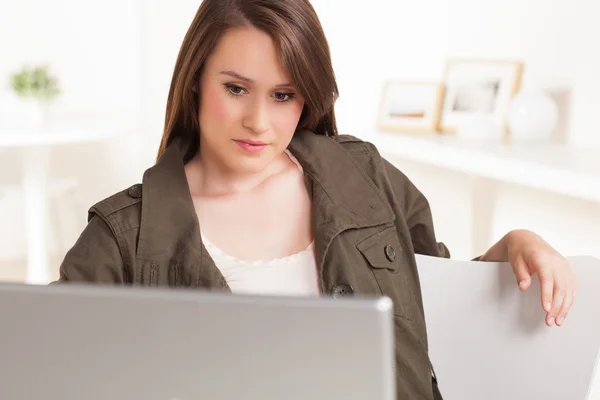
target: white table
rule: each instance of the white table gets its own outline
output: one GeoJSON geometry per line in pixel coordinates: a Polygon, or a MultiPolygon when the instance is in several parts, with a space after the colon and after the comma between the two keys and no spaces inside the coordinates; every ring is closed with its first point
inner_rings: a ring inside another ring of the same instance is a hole
{"type": "Polygon", "coordinates": [[[376,132],[373,136],[368,138],[379,150],[382,154],[392,162],[406,160],[441,169],[459,172],[477,179],[472,195],[473,203],[473,237],[472,246],[475,252],[485,250],[491,241],[491,230],[498,181],[527,187],[572,198],[585,200],[600,204],[600,150],[574,147],[566,144],[554,143],[541,143],[536,145],[524,143],[503,144],[491,141],[467,139],[452,135],[445,135],[433,133],[411,134],[376,132]]]}
{"type": "Polygon", "coordinates": [[[48,173],[50,166],[50,153],[52,148],[59,146],[64,146],[96,142],[106,140],[113,136],[112,131],[87,129],[71,129],[58,132],[42,132],[22,133],[0,132],[0,150],[15,150],[20,154],[22,167],[22,184],[24,219],[27,236],[27,268],[25,282],[31,284],[47,284],[51,279],[51,272],[49,267],[47,241],[46,233],[47,229],[49,196],[48,195],[48,173]]]}
{"type": "Polygon", "coordinates": [[[583,199],[600,203],[600,150],[579,148],[559,143],[545,143],[534,145],[524,143],[504,144],[460,138],[452,135],[430,134],[399,134],[379,132],[370,139],[386,157],[406,159],[437,167],[456,171],[480,177],[534,188],[575,198],[583,199]]]}

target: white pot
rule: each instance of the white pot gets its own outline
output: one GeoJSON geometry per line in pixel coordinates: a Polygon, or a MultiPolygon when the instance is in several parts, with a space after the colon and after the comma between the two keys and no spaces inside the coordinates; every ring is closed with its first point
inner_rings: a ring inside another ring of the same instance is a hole
{"type": "Polygon", "coordinates": [[[27,125],[30,131],[37,133],[42,133],[46,131],[47,125],[47,116],[48,110],[47,103],[37,100],[32,99],[24,102],[25,107],[26,111],[27,125]]]}

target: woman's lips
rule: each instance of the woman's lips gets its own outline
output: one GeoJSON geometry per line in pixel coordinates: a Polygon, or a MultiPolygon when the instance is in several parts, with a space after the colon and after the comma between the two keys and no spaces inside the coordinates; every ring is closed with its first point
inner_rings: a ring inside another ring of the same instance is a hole
{"type": "Polygon", "coordinates": [[[269,145],[266,144],[261,142],[257,142],[249,140],[235,140],[233,141],[244,150],[251,153],[257,153],[261,151],[269,145]]]}

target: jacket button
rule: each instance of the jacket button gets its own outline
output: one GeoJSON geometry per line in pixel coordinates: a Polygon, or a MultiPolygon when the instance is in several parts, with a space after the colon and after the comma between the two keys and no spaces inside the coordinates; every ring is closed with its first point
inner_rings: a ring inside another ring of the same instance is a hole
{"type": "Polygon", "coordinates": [[[136,184],[129,188],[128,193],[131,197],[136,198],[141,198],[142,196],[142,185],[140,184],[136,184]]]}
{"type": "Polygon", "coordinates": [[[339,298],[348,296],[352,296],[354,294],[354,290],[351,285],[345,284],[339,284],[341,285],[337,285],[332,288],[331,293],[334,298],[339,298]]]}
{"type": "Polygon", "coordinates": [[[385,249],[385,254],[387,258],[390,262],[392,262],[394,261],[396,257],[396,253],[395,249],[391,246],[390,245],[386,245],[384,251],[385,249]]]}

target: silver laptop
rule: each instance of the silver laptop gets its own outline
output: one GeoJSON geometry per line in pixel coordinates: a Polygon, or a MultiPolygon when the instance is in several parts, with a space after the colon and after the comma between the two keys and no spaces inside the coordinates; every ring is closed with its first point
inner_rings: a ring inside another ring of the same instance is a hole
{"type": "Polygon", "coordinates": [[[392,304],[388,298],[370,299],[283,298],[233,295],[201,291],[73,285],[29,286],[18,284],[0,284],[0,399],[21,400],[168,400],[227,399],[266,400],[297,399],[392,400],[395,396],[392,304]]]}

